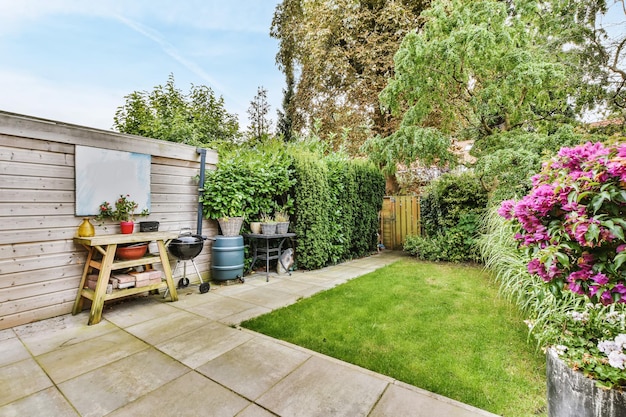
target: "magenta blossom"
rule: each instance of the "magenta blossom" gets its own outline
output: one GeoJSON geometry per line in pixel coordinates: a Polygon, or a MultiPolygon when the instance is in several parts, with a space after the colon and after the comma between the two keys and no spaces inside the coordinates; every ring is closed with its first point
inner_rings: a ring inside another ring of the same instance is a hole
{"type": "Polygon", "coordinates": [[[626,221],[623,217],[626,212],[626,145],[610,145],[589,142],[573,148],[562,148],[555,158],[543,164],[542,171],[532,177],[533,189],[517,203],[511,200],[503,201],[498,214],[519,226],[515,238],[531,257],[527,271],[547,282],[559,281],[570,291],[590,297],[592,301],[607,304],[615,302],[626,302],[626,261],[622,254],[626,249],[626,221]]]}

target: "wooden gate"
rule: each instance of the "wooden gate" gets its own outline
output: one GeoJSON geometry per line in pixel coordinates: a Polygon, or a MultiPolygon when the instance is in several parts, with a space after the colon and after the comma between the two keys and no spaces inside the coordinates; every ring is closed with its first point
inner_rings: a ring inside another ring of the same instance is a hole
{"type": "Polygon", "coordinates": [[[380,215],[380,225],[382,242],[386,249],[401,250],[407,235],[420,235],[420,209],[418,196],[385,196],[383,202],[383,206],[380,215]]]}

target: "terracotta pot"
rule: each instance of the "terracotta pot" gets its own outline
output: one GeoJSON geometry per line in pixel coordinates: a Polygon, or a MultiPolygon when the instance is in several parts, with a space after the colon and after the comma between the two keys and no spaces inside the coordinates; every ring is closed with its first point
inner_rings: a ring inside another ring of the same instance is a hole
{"type": "Polygon", "coordinates": [[[133,260],[138,259],[144,256],[147,251],[148,245],[147,243],[142,243],[138,244],[134,244],[126,246],[118,246],[116,249],[116,256],[121,259],[126,260],[133,260]]]}
{"type": "Polygon", "coordinates": [[[120,225],[121,233],[124,234],[132,234],[134,229],[134,222],[130,221],[127,222],[123,221],[119,223],[121,224],[120,225]]]}

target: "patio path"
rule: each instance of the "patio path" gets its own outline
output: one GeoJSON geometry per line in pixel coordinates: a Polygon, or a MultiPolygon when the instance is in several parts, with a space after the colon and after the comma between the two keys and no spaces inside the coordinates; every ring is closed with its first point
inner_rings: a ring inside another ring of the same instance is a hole
{"type": "Polygon", "coordinates": [[[401,253],[385,252],[373,256],[310,272],[295,271],[292,276],[271,275],[267,283],[264,274],[249,276],[244,284],[212,285],[210,293],[200,294],[194,286],[180,291],[178,303],[163,302],[161,297],[147,296],[112,305],[105,305],[102,323],[87,327],[88,311],[75,316],[67,315],[0,331],[0,416],[63,416],[214,416],[263,417],[268,416],[321,417],[336,416],[403,417],[487,417],[493,414],[397,381],[393,379],[297,346],[237,327],[240,322],[307,297],[394,262],[401,253]]]}

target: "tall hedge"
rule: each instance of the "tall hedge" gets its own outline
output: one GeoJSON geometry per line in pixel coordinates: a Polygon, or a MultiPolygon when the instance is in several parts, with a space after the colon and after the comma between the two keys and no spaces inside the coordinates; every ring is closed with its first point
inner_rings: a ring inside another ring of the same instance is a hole
{"type": "Polygon", "coordinates": [[[355,215],[353,219],[352,242],[350,252],[351,256],[358,257],[363,256],[376,249],[378,239],[379,225],[378,214],[382,208],[382,204],[385,191],[385,182],[384,177],[379,170],[371,164],[360,161],[353,161],[351,165],[351,176],[354,182],[356,188],[351,201],[355,215]]]}
{"type": "Polygon", "coordinates": [[[364,256],[376,250],[378,227],[378,214],[382,206],[385,182],[382,173],[368,162],[350,160],[339,154],[333,154],[321,159],[317,153],[296,152],[294,158],[295,184],[293,188],[295,204],[295,231],[297,235],[297,254],[296,258],[298,266],[305,269],[315,269],[351,258],[364,256]]]}
{"type": "Polygon", "coordinates": [[[331,217],[331,206],[328,198],[329,192],[328,171],[324,162],[311,154],[302,153],[294,155],[294,173],[296,181],[294,188],[295,216],[295,232],[297,236],[297,265],[305,269],[318,269],[326,264],[331,245],[329,224],[331,217]]]}

